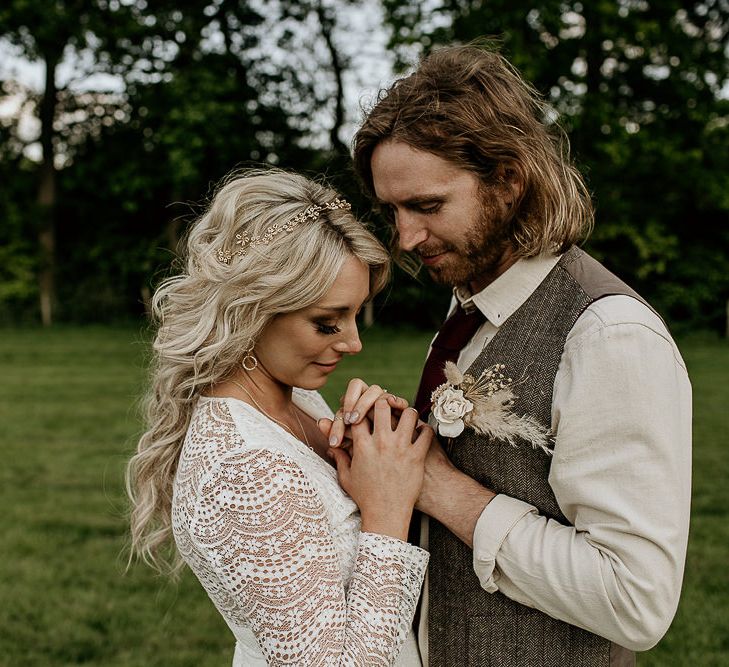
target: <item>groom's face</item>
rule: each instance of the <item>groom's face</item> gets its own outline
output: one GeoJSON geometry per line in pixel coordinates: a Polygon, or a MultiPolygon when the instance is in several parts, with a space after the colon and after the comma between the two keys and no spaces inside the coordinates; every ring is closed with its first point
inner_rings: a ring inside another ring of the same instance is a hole
{"type": "Polygon", "coordinates": [[[387,139],[374,149],[371,163],[374,188],[379,204],[397,226],[399,247],[418,256],[435,281],[453,286],[469,284],[474,291],[480,290],[511,265],[511,242],[507,203],[496,187],[487,188],[477,175],[434,154],[416,149],[402,142],[387,139]]]}

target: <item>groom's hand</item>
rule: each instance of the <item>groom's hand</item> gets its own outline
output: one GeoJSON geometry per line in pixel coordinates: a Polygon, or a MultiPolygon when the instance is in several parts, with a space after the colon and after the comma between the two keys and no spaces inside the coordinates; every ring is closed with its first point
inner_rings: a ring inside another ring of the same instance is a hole
{"type": "Polygon", "coordinates": [[[425,471],[424,480],[420,495],[416,503],[416,508],[421,511],[432,516],[442,502],[440,493],[447,483],[449,476],[459,472],[452,463],[443,449],[436,435],[432,441],[425,460],[425,471]]]}
{"type": "Polygon", "coordinates": [[[485,507],[496,494],[481,485],[454,466],[441,446],[439,440],[434,436],[425,460],[425,468],[423,484],[416,505],[417,509],[436,519],[471,548],[473,544],[473,533],[477,522],[485,507]]]}

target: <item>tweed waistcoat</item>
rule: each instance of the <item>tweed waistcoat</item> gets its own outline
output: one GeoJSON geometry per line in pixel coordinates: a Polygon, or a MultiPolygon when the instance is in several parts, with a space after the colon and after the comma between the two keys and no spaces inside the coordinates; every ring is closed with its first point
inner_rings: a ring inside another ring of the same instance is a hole
{"type": "MultiPolygon", "coordinates": [[[[430,550],[428,636],[430,667],[478,666],[491,667],[603,667],[634,664],[633,653],[603,638],[511,600],[499,592],[489,593],[482,589],[472,567],[472,550],[438,522],[431,519],[429,537],[430,550]]],[[[499,328],[496,334],[467,371],[474,376],[496,363],[506,364],[506,375],[519,381],[512,410],[517,414],[530,415],[546,427],[550,428],[553,385],[567,336],[578,318],[591,303],[605,296],[619,294],[628,295],[643,301],[637,294],[582,250],[572,247],[560,260],[529,298],[499,328]]],[[[478,435],[467,428],[463,434],[445,445],[450,458],[460,470],[492,490],[524,501],[536,507],[541,515],[569,525],[561,511],[548,481],[552,457],[523,443],[516,447],[478,435]]]]}

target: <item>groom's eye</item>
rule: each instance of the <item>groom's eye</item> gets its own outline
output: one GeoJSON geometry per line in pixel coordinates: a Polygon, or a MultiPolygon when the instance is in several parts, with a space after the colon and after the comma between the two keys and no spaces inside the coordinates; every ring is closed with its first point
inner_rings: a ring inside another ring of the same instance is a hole
{"type": "Polygon", "coordinates": [[[428,215],[438,213],[442,207],[442,203],[438,202],[438,203],[423,205],[416,206],[416,210],[421,213],[428,215]]]}

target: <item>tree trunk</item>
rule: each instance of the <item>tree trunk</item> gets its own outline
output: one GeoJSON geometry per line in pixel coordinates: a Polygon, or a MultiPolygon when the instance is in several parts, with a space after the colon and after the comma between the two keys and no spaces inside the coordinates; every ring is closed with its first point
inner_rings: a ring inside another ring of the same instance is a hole
{"type": "Polygon", "coordinates": [[[341,55],[334,44],[333,33],[335,26],[335,19],[328,12],[320,1],[316,7],[316,12],[330,57],[332,73],[335,80],[336,94],[333,125],[330,130],[330,141],[333,150],[342,156],[349,157],[349,150],[346,144],[340,139],[339,134],[345,120],[344,88],[343,75],[344,66],[341,55]]]}
{"type": "Polygon", "coordinates": [[[40,103],[41,141],[43,154],[39,175],[37,199],[37,222],[40,262],[38,278],[39,282],[40,308],[41,320],[44,327],[52,325],[56,298],[55,289],[55,216],[56,194],[56,175],[54,161],[53,134],[53,125],[57,100],[57,93],[55,81],[55,73],[59,58],[54,54],[46,54],[45,60],[46,66],[45,89],[40,103]]]}

